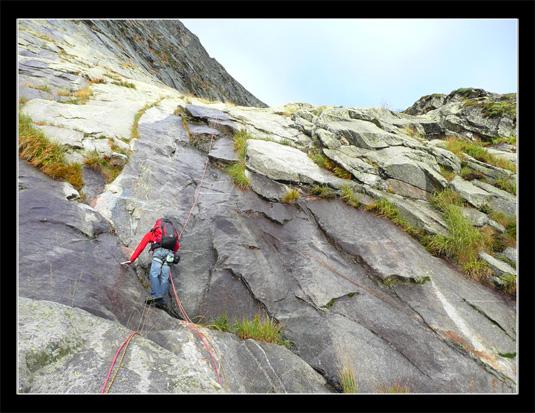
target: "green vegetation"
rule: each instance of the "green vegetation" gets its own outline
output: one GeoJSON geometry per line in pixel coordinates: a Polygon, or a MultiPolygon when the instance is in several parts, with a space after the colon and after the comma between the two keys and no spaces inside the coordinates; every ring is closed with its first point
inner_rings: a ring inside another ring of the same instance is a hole
{"type": "Polygon", "coordinates": [[[163,98],[164,97],[160,98],[154,102],[146,105],[138,111],[135,115],[133,124],[131,128],[131,139],[138,139],[139,137],[139,133],[138,129],[139,121],[140,119],[147,110],[159,104],[163,99],[163,98]]]}
{"type": "Polygon", "coordinates": [[[250,180],[245,173],[246,168],[245,165],[245,161],[239,161],[231,164],[225,168],[226,173],[228,173],[232,179],[235,184],[241,189],[246,189],[251,186],[250,180]]]}
{"type": "Polygon", "coordinates": [[[352,174],[339,165],[338,165],[333,161],[325,156],[321,151],[321,149],[315,147],[308,151],[308,157],[315,162],[318,166],[331,172],[336,176],[340,178],[349,180],[352,178],[352,174]]]}
{"type": "Polygon", "coordinates": [[[478,256],[479,251],[488,247],[485,243],[486,240],[483,234],[473,226],[469,220],[463,216],[461,208],[462,202],[457,194],[449,188],[444,191],[437,193],[432,197],[431,202],[434,206],[443,211],[445,220],[450,234],[447,236],[438,234],[428,237],[426,245],[433,253],[450,257],[456,260],[456,262],[462,266],[464,271],[470,276],[477,279],[482,279],[490,274],[490,269],[478,256]]]}
{"type": "Polygon", "coordinates": [[[38,168],[44,173],[54,179],[67,181],[74,187],[80,191],[83,185],[82,168],[80,164],[74,163],[67,163],[64,156],[65,150],[63,146],[52,142],[39,130],[34,127],[30,117],[19,113],[19,123],[18,127],[19,137],[19,156],[38,168]]]}
{"type": "Polygon", "coordinates": [[[506,230],[505,233],[505,237],[504,241],[505,245],[510,246],[516,246],[516,220],[514,216],[508,215],[501,212],[491,210],[489,214],[490,218],[504,226],[506,230]]]}
{"type": "Polygon", "coordinates": [[[358,387],[356,379],[356,375],[354,370],[348,357],[347,356],[342,359],[341,364],[338,374],[339,374],[339,381],[342,393],[358,393],[358,387]]]}
{"type": "Polygon", "coordinates": [[[461,170],[460,171],[460,175],[463,179],[467,180],[482,179],[484,178],[484,175],[480,172],[473,169],[467,166],[462,166],[461,170]]]}
{"type": "Polygon", "coordinates": [[[441,166],[440,169],[440,174],[449,182],[453,180],[456,175],[455,172],[441,166]]]}
{"type": "Polygon", "coordinates": [[[500,178],[495,181],[494,185],[497,187],[514,195],[516,195],[516,182],[510,179],[509,179],[500,178]]]}
{"type": "Polygon", "coordinates": [[[458,88],[451,93],[454,94],[459,94],[459,95],[467,97],[472,93],[473,89],[474,88],[458,88]]]}
{"type": "Polygon", "coordinates": [[[331,160],[324,155],[319,148],[312,148],[308,153],[309,158],[313,160],[316,164],[322,168],[329,170],[333,170],[336,166],[336,164],[331,160]]]}
{"type": "Polygon", "coordinates": [[[226,315],[222,315],[215,320],[213,324],[208,326],[210,328],[216,329],[220,331],[229,332],[237,335],[240,339],[244,340],[249,339],[282,345],[290,349],[291,345],[290,340],[287,340],[282,337],[281,326],[274,320],[268,317],[261,318],[257,313],[252,320],[243,319],[232,324],[230,324],[226,315]]]}
{"type": "Polygon", "coordinates": [[[502,288],[505,293],[515,297],[516,293],[516,289],[517,283],[516,276],[513,274],[512,274],[507,273],[503,274],[499,277],[503,284],[502,288]]]}
{"type": "Polygon", "coordinates": [[[410,387],[402,384],[398,382],[395,383],[389,386],[384,386],[380,388],[380,392],[383,393],[395,393],[393,394],[402,393],[410,393],[410,387]]]}
{"type": "Polygon", "coordinates": [[[516,136],[512,136],[510,137],[497,137],[492,139],[491,144],[493,145],[497,145],[503,143],[505,143],[511,145],[516,145],[517,141],[517,140],[516,136]]]}
{"type": "Polygon", "coordinates": [[[411,137],[419,140],[423,140],[425,138],[425,134],[423,134],[417,130],[416,126],[411,124],[412,125],[407,125],[402,128],[403,133],[411,137]]]}
{"type": "Polygon", "coordinates": [[[109,157],[107,156],[100,157],[96,151],[94,151],[88,155],[84,161],[84,164],[90,168],[100,173],[104,178],[106,183],[110,183],[119,175],[123,168],[123,166],[117,166],[112,164],[109,157]]]}
{"type": "Polygon", "coordinates": [[[62,89],[57,91],[57,95],[60,96],[64,97],[71,96],[71,92],[72,94],[73,92],[67,89],[62,89]]]}
{"type": "Polygon", "coordinates": [[[284,203],[293,203],[299,199],[300,195],[300,194],[298,190],[294,188],[290,188],[282,197],[281,200],[284,203]]]}
{"type": "Polygon", "coordinates": [[[504,353],[498,353],[498,355],[505,358],[509,358],[511,359],[516,357],[516,352],[508,352],[504,353]]]}
{"type": "MultiPolygon", "coordinates": [[[[506,96],[506,100],[496,101],[484,98],[469,98],[465,99],[463,103],[464,107],[480,107],[484,116],[492,118],[499,117],[503,117],[516,118],[516,111],[515,94],[510,94],[506,96]]],[[[460,94],[466,97],[469,97],[469,92],[465,92],[460,94]]]]}
{"type": "Polygon", "coordinates": [[[481,143],[472,142],[454,137],[450,137],[446,139],[447,149],[463,159],[465,153],[478,160],[494,166],[509,170],[516,173],[516,165],[512,162],[508,160],[494,156],[485,150],[481,143]]]}
{"type": "Polygon", "coordinates": [[[507,100],[505,101],[496,102],[492,101],[486,102],[482,104],[483,112],[486,116],[491,118],[498,117],[502,117],[506,116],[512,118],[516,118],[516,105],[514,100],[507,100]]]}
{"type": "Polygon", "coordinates": [[[434,193],[430,200],[431,204],[438,209],[444,212],[446,211],[448,206],[455,205],[460,207],[464,205],[464,202],[460,196],[457,192],[449,188],[442,191],[434,193]]]}
{"type": "MultiPolygon", "coordinates": [[[[245,175],[246,167],[246,150],[247,140],[253,138],[250,134],[244,130],[241,130],[233,136],[234,144],[234,149],[236,152],[239,160],[226,167],[225,170],[231,177],[237,186],[242,189],[246,189],[251,186],[250,179],[245,175]]],[[[184,122],[184,116],[182,118],[184,122]]]]}
{"type": "Polygon", "coordinates": [[[127,149],[124,149],[116,144],[113,139],[109,138],[108,139],[108,143],[112,151],[118,153],[125,155],[129,157],[131,153],[131,151],[127,149]]]}
{"type": "Polygon", "coordinates": [[[126,81],[122,81],[122,80],[120,81],[113,81],[112,84],[128,88],[136,89],[136,88],[135,84],[126,81]]]}
{"type": "Polygon", "coordinates": [[[349,205],[355,208],[359,208],[360,207],[360,203],[357,198],[353,190],[350,186],[346,184],[341,187],[341,199],[349,205]]]}
{"type": "Polygon", "coordinates": [[[28,85],[28,87],[38,90],[50,93],[50,87],[47,85],[37,85],[39,86],[33,85],[28,85]]]}
{"type": "Polygon", "coordinates": [[[240,130],[239,132],[235,133],[233,137],[234,145],[234,149],[237,155],[240,160],[245,160],[246,154],[247,140],[254,138],[245,130],[240,130]]]}
{"type": "Polygon", "coordinates": [[[28,98],[27,98],[23,96],[19,98],[19,103],[20,107],[24,106],[28,101],[28,98]]]}
{"type": "Polygon", "coordinates": [[[419,239],[423,237],[422,231],[417,228],[413,227],[406,219],[402,217],[398,209],[393,203],[386,199],[382,198],[373,202],[365,207],[365,210],[370,211],[374,211],[380,215],[388,218],[395,224],[401,227],[404,231],[413,236],[419,239]]]}
{"type": "Polygon", "coordinates": [[[332,171],[334,175],[342,179],[346,179],[349,180],[352,178],[352,174],[340,166],[336,166],[332,171]]]}
{"type": "Polygon", "coordinates": [[[316,184],[311,187],[311,193],[325,199],[332,199],[336,197],[336,193],[333,189],[326,185],[320,185],[316,184]]]}
{"type": "Polygon", "coordinates": [[[82,104],[86,104],[89,99],[93,94],[93,92],[90,86],[86,86],[86,87],[80,89],[76,91],[71,91],[69,95],[72,98],[63,102],[63,103],[70,104],[76,104],[80,105],[82,104]]]}

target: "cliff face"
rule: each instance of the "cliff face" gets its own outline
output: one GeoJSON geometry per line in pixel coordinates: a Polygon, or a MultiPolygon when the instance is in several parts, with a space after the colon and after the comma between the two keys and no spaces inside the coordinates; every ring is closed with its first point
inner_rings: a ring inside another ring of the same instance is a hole
{"type": "MultiPolygon", "coordinates": [[[[131,329],[139,331],[111,392],[333,392],[342,389],[340,371],[343,363],[355,372],[359,392],[387,392],[402,389],[412,392],[514,392],[516,388],[516,302],[502,290],[516,272],[516,242],[508,235],[516,215],[516,196],[506,184],[516,182],[514,120],[488,104],[502,101],[491,94],[418,103],[403,114],[381,109],[342,108],[296,104],[278,108],[246,107],[194,98],[170,87],[165,75],[171,68],[162,60],[150,63],[149,57],[163,54],[154,45],[175,45],[182,57],[190,56],[191,35],[178,24],[167,22],[153,26],[169,36],[164,39],[135,40],[145,22],[50,23],[21,22],[19,59],[21,113],[51,141],[59,144],[67,161],[84,165],[79,192],[67,183],[51,180],[22,159],[19,166],[20,246],[19,390],[25,392],[97,392],[117,347],[131,329]],[[212,345],[223,380],[219,380],[206,349],[187,325],[176,320],[176,304],[166,311],[143,307],[151,256],[145,251],[133,267],[119,266],[158,217],[170,214],[184,230],[181,261],[172,271],[178,294],[190,318],[206,326],[225,313],[230,321],[262,315],[277,319],[290,348],[202,328],[212,345]],[[424,240],[458,242],[455,211],[461,211],[466,228],[504,242],[489,249],[478,243],[472,262],[489,270],[478,280],[451,256],[444,260],[424,240]],[[432,194],[456,193],[456,205],[443,207],[432,194]],[[479,124],[465,110],[478,110],[479,124]],[[47,334],[40,333],[38,325],[46,325],[47,334]],[[298,199],[290,201],[290,188],[298,199]],[[482,99],[473,104],[463,99],[482,99]]],[[[181,70],[181,85],[196,88],[198,70],[181,70]]],[[[179,67],[195,68],[201,58],[183,59],[179,67]]],[[[213,93],[224,93],[214,76],[213,93]]],[[[20,157],[36,163],[22,148],[20,157]]]]}
{"type": "Polygon", "coordinates": [[[50,20],[43,27],[41,23],[22,22],[19,29],[22,39],[34,29],[41,31],[41,37],[37,37],[38,42],[49,39],[60,48],[65,59],[72,58],[76,59],[77,53],[69,55],[68,48],[73,47],[79,49],[83,48],[87,51],[99,51],[96,56],[86,56],[89,60],[76,62],[81,65],[95,65],[109,58],[120,61],[119,73],[129,73],[128,77],[135,77],[137,73],[148,75],[181,92],[212,100],[217,100],[247,106],[265,107],[266,105],[251,94],[237,81],[229,75],[223,67],[214,59],[210,57],[195,35],[188,31],[179,20],[109,20],[59,21],[50,20]]]}

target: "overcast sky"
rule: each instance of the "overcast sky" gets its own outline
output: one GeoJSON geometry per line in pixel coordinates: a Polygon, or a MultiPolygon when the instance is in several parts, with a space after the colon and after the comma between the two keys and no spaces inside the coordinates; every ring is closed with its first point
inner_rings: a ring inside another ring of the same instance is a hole
{"type": "Polygon", "coordinates": [[[305,102],[318,105],[362,106],[386,106],[392,109],[405,109],[423,95],[434,93],[447,93],[459,87],[477,87],[499,93],[517,92],[517,21],[513,19],[490,20],[450,19],[180,19],[190,31],[197,35],[209,55],[221,63],[230,74],[257,98],[272,106],[293,102],[305,102]]]}

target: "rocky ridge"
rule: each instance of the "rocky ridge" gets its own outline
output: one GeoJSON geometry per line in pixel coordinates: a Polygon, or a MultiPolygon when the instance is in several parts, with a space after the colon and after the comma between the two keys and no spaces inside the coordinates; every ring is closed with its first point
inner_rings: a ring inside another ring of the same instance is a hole
{"type": "MultiPolygon", "coordinates": [[[[362,204],[369,205],[387,198],[410,224],[429,235],[448,235],[450,230],[443,213],[430,202],[433,193],[450,187],[468,204],[463,211],[473,224],[503,233],[507,229],[489,216],[488,209],[516,216],[516,196],[495,186],[500,179],[516,180],[516,173],[469,156],[460,157],[447,149],[444,136],[486,139],[515,136],[514,119],[487,117],[482,106],[465,106],[465,99],[501,101],[501,96],[475,91],[421,100],[402,114],[384,109],[343,108],[293,104],[275,109],[239,106],[190,97],[162,83],[161,67],[146,63],[146,47],[138,47],[133,65],[124,70],[124,57],[113,47],[87,41],[108,32],[107,44],[116,44],[117,34],[137,27],[107,24],[22,22],[20,43],[20,96],[27,98],[21,109],[51,140],[63,144],[69,160],[82,163],[92,151],[105,158],[121,155],[111,148],[124,148],[128,159],[119,175],[107,185],[87,168],[84,173],[85,204],[68,184],[54,182],[21,161],[19,168],[20,223],[21,239],[20,264],[19,341],[25,343],[19,352],[20,392],[98,392],[99,379],[117,346],[140,317],[150,255],[145,251],[133,271],[118,264],[159,216],[168,213],[184,224],[207,159],[211,162],[182,242],[182,259],[172,274],[189,317],[207,324],[225,313],[232,321],[262,313],[279,321],[292,349],[237,338],[230,334],[206,330],[220,357],[225,380],[220,387],[195,338],[179,321],[160,310],[151,309],[150,320],[117,379],[116,392],[331,392],[339,388],[340,357],[351,359],[360,392],[380,392],[397,382],[416,392],[515,392],[516,385],[516,303],[495,289],[470,279],[442,259],[432,256],[420,243],[391,222],[366,210],[352,208],[340,199],[322,199],[309,193],[314,184],[328,187],[336,195],[349,186],[362,204]],[[234,135],[247,131],[244,163],[251,190],[240,190],[222,167],[241,160],[234,148],[234,135]],[[92,93],[84,104],[67,103],[62,89],[74,90],[90,86],[92,93]],[[303,194],[293,205],[280,202],[291,186],[303,194]],[[339,168],[336,172],[319,166],[310,153],[319,154],[339,168]],[[67,367],[80,374],[68,381],[56,380],[67,367]],[[46,322],[48,334],[35,335],[35,322],[46,322]],[[160,369],[145,361],[166,353],[160,369]],[[478,179],[462,178],[463,168],[479,172],[478,179]],[[69,325],[57,324],[60,319],[77,320],[69,325]]],[[[517,253],[513,247],[489,258],[498,284],[501,275],[515,270],[504,257],[517,253]]],[[[512,162],[517,158],[514,146],[495,143],[485,149],[512,162]]],[[[178,75],[171,66],[164,65],[171,78],[178,75]]]]}

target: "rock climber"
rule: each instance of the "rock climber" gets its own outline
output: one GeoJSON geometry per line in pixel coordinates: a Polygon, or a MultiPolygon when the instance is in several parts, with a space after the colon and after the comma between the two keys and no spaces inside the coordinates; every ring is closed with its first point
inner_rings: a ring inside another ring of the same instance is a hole
{"type": "Polygon", "coordinates": [[[170,217],[167,216],[157,219],[151,230],[147,232],[137,247],[132,254],[129,260],[120,264],[130,264],[134,262],[145,248],[147,243],[151,243],[150,251],[152,254],[152,261],[150,270],[151,296],[146,299],[147,304],[155,303],[155,306],[165,308],[167,301],[167,295],[169,284],[170,266],[179,262],[181,257],[177,253],[180,247],[179,236],[170,217]]]}

